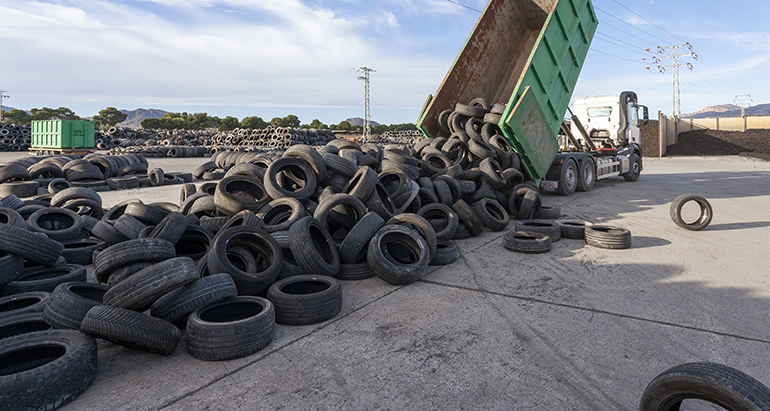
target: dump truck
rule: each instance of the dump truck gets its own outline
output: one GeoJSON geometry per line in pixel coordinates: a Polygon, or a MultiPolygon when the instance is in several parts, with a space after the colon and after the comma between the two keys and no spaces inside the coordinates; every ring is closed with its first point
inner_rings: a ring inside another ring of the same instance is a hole
{"type": "Polygon", "coordinates": [[[558,136],[576,84],[598,24],[597,16],[590,0],[490,0],[466,43],[435,94],[429,95],[416,124],[426,139],[442,135],[438,125],[439,115],[448,108],[480,98],[492,104],[506,104],[498,125],[503,136],[520,159],[522,171],[541,188],[568,195],[579,189],[591,189],[597,176],[608,176],[607,169],[619,175],[641,170],[641,149],[636,154],[638,160],[626,149],[591,146],[592,140],[586,136],[585,143],[562,151],[558,136]]]}

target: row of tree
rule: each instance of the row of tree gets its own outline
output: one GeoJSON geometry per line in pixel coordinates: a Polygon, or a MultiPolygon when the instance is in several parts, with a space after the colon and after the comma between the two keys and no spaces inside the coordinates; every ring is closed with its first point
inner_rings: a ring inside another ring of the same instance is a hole
{"type": "MultiPolygon", "coordinates": [[[[173,130],[177,129],[196,130],[215,128],[221,131],[229,131],[237,128],[250,129],[263,129],[269,126],[301,128],[327,130],[362,131],[362,127],[352,125],[347,121],[343,121],[338,124],[326,125],[317,118],[308,124],[302,124],[299,118],[295,115],[291,114],[284,117],[276,117],[268,122],[257,116],[246,117],[239,121],[236,117],[229,116],[222,118],[210,116],[206,113],[168,113],[160,118],[145,119],[141,123],[142,128],[153,129],[173,130]]],[[[34,120],[51,120],[55,119],[70,120],[83,120],[70,109],[63,106],[57,109],[44,107],[40,109],[34,108],[27,112],[23,110],[15,109],[3,113],[3,122],[7,124],[16,124],[25,125],[29,124],[34,120]]],[[[107,107],[91,118],[96,124],[97,128],[108,129],[126,120],[128,115],[113,107],[107,107]]],[[[393,131],[416,130],[416,125],[409,123],[390,125],[377,125],[372,127],[372,134],[380,134],[387,131],[393,131]]]]}

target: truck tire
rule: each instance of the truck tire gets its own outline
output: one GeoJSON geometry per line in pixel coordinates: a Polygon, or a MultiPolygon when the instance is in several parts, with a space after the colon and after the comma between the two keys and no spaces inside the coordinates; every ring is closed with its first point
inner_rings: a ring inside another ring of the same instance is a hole
{"type": "Polygon", "coordinates": [[[260,297],[239,296],[206,305],[195,310],[189,317],[187,323],[187,349],[190,355],[198,359],[209,361],[219,361],[240,358],[254,353],[266,347],[272,339],[274,333],[275,315],[274,305],[268,300],[260,297]]]}
{"type": "Polygon", "coordinates": [[[342,289],[340,283],[335,279],[327,276],[313,275],[299,275],[279,281],[272,285],[267,292],[267,298],[275,307],[275,318],[277,323],[288,325],[309,325],[325,321],[334,317],[341,311],[342,303],[342,289]]]}
{"type": "Polygon", "coordinates": [[[569,196],[574,194],[578,186],[579,176],[578,168],[576,162],[572,159],[568,159],[561,165],[560,172],[559,187],[558,187],[560,195],[569,196]]]}
{"type": "Polygon", "coordinates": [[[593,225],[585,228],[585,240],[588,245],[600,248],[611,249],[627,249],[631,247],[631,243],[632,237],[630,231],[626,229],[618,227],[606,225],[593,225]]]}
{"type": "Polygon", "coordinates": [[[552,243],[550,238],[547,234],[535,232],[516,231],[514,230],[505,234],[503,238],[503,247],[511,251],[530,254],[550,252],[552,243]]]}
{"type": "Polygon", "coordinates": [[[639,407],[640,411],[661,411],[678,410],[685,399],[698,399],[707,401],[729,410],[765,410],[770,409],[770,389],[759,381],[736,369],[724,365],[713,363],[689,363],[675,366],[665,371],[652,380],[646,388],[642,396],[639,407]]]}
{"type": "Polygon", "coordinates": [[[670,216],[676,225],[687,230],[693,231],[697,231],[705,229],[710,224],[713,217],[713,212],[711,204],[703,197],[692,194],[684,194],[675,198],[671,204],[670,209],[670,216]],[[699,205],[701,210],[699,218],[690,224],[684,221],[681,214],[683,206],[690,201],[694,201],[699,205]]]}
{"type": "Polygon", "coordinates": [[[629,172],[622,175],[625,180],[630,182],[634,182],[638,180],[640,176],[642,169],[642,161],[640,156],[636,153],[632,153],[629,160],[630,166],[629,172]]]}
{"type": "Polygon", "coordinates": [[[93,338],[77,331],[69,330],[49,330],[19,335],[5,339],[0,347],[0,403],[6,409],[53,409],[69,402],[82,392],[86,390],[95,377],[97,368],[97,345],[93,338]]]}
{"type": "Polygon", "coordinates": [[[583,192],[587,192],[592,191],[595,187],[597,176],[597,170],[595,160],[590,156],[585,156],[580,162],[580,169],[577,190],[583,192]]]}
{"type": "Polygon", "coordinates": [[[146,314],[111,306],[101,305],[93,308],[86,314],[81,325],[81,331],[103,338],[132,349],[154,352],[164,355],[170,355],[174,352],[181,337],[181,331],[171,323],[165,321],[146,314]]]}

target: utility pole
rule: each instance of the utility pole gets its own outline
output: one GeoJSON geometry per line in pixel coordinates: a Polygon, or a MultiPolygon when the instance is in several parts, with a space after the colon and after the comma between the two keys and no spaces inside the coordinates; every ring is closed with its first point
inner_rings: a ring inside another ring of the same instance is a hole
{"type": "Polygon", "coordinates": [[[9,98],[9,97],[6,93],[8,92],[4,90],[0,90],[0,123],[4,122],[3,121],[3,115],[2,102],[3,98],[9,98]]]}
{"type": "MultiPolygon", "coordinates": [[[[658,65],[658,68],[661,73],[665,73],[666,68],[673,68],[673,117],[678,118],[681,113],[680,108],[679,67],[685,66],[692,70],[693,67],[691,63],[680,63],[679,57],[691,57],[697,60],[697,55],[693,50],[693,46],[689,43],[663,47],[658,46],[658,54],[664,54],[666,49],[672,49],[673,53],[668,56],[654,57],[653,62],[657,64],[664,59],[672,58],[672,64],[665,66],[658,65]],[[690,53],[680,54],[678,49],[684,47],[690,49],[690,53]]],[[[651,49],[647,49],[648,53],[651,49]]]]}
{"type": "Polygon", "coordinates": [[[753,100],[752,100],[750,95],[736,95],[734,99],[734,104],[738,105],[741,109],[741,117],[745,117],[745,108],[750,107],[753,100]]]}
{"type": "Polygon", "coordinates": [[[371,136],[370,109],[370,73],[377,71],[370,68],[364,67],[358,67],[357,71],[363,73],[363,76],[359,76],[357,80],[363,80],[365,83],[365,108],[364,131],[364,140],[368,140],[371,136]]]}

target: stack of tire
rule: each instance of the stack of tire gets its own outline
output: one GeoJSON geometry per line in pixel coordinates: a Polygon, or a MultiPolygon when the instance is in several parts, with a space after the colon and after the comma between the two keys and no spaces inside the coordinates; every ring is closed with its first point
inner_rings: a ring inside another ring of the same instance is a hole
{"type": "Polygon", "coordinates": [[[403,131],[388,131],[377,135],[373,135],[370,139],[363,141],[364,143],[387,144],[393,144],[414,145],[424,138],[423,134],[418,130],[405,130],[403,131]]]}
{"type": "Polygon", "coordinates": [[[0,196],[15,195],[21,198],[32,197],[37,200],[46,201],[59,190],[70,187],[84,187],[100,191],[175,184],[179,184],[192,181],[193,177],[191,173],[167,173],[160,169],[149,169],[145,157],[132,155],[106,156],[98,154],[90,154],[82,158],[78,155],[32,156],[0,166],[0,196]]]}
{"type": "Polygon", "coordinates": [[[30,148],[31,140],[31,125],[22,125],[6,124],[0,123],[0,152],[4,152],[11,151],[15,152],[28,150],[30,148]]]}

